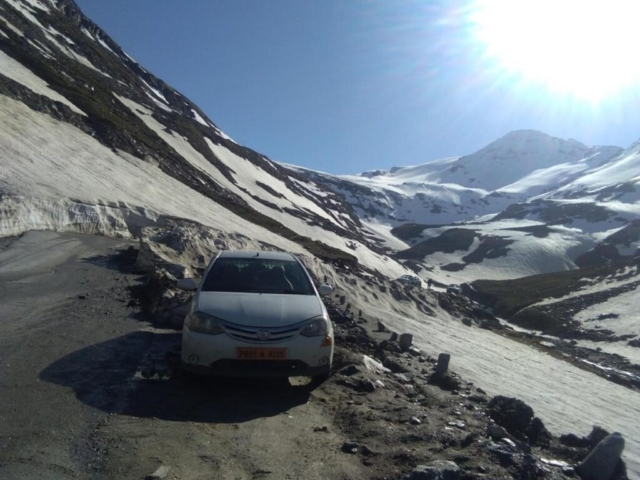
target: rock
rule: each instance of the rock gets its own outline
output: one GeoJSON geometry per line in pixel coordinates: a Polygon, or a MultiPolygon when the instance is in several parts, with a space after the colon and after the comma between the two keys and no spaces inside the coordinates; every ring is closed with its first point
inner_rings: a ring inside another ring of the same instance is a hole
{"type": "Polygon", "coordinates": [[[474,433],[470,433],[462,440],[461,445],[462,448],[465,448],[473,444],[477,437],[478,436],[474,433]]]}
{"type": "Polygon", "coordinates": [[[364,354],[362,358],[362,363],[367,370],[379,374],[391,372],[388,368],[384,367],[383,364],[370,357],[364,354]]]}
{"type": "Polygon", "coordinates": [[[355,374],[359,372],[360,371],[356,365],[352,364],[350,364],[340,369],[339,373],[346,376],[350,376],[355,374]]]}
{"type": "Polygon", "coordinates": [[[354,442],[348,441],[344,442],[341,448],[341,451],[345,453],[352,454],[356,454],[358,450],[358,444],[354,442]]]}
{"type": "Polygon", "coordinates": [[[445,353],[441,353],[440,355],[439,353],[438,360],[436,366],[436,373],[440,374],[445,373],[448,369],[449,364],[450,360],[450,354],[445,353]]]}
{"type": "Polygon", "coordinates": [[[533,419],[533,412],[532,408],[522,401],[518,399],[501,396],[496,396],[491,399],[488,405],[490,417],[499,425],[503,427],[513,436],[519,440],[525,440],[533,419]]]}
{"type": "Polygon", "coordinates": [[[413,335],[408,333],[404,333],[400,335],[399,340],[399,345],[402,351],[408,351],[409,349],[412,345],[413,335]]]}
{"type": "Polygon", "coordinates": [[[517,448],[505,444],[499,443],[489,442],[486,447],[489,453],[495,456],[503,467],[507,467],[513,465],[517,463],[518,456],[518,452],[517,448]]]}
{"type": "Polygon", "coordinates": [[[425,465],[420,465],[414,469],[411,473],[403,477],[403,480],[459,480],[461,477],[461,471],[457,464],[451,461],[437,460],[425,465]]]}
{"type": "Polygon", "coordinates": [[[559,438],[560,443],[569,447],[584,448],[590,446],[590,442],[588,438],[584,437],[580,437],[572,433],[564,435],[561,435],[559,438]]]}
{"type": "Polygon", "coordinates": [[[466,318],[466,317],[462,319],[462,323],[467,326],[471,327],[472,325],[472,320],[470,318],[466,318]]]}
{"type": "Polygon", "coordinates": [[[391,332],[391,335],[389,339],[390,341],[394,342],[398,340],[398,334],[395,332],[391,332]]]}
{"type": "Polygon", "coordinates": [[[530,443],[533,445],[548,446],[550,444],[552,437],[550,433],[546,428],[542,420],[537,417],[534,417],[528,430],[526,433],[530,443]]]}
{"type": "Polygon", "coordinates": [[[161,465],[156,471],[151,474],[146,476],[144,480],[161,480],[166,478],[169,473],[170,469],[170,467],[169,466],[161,465]]]}
{"type": "Polygon", "coordinates": [[[329,432],[329,430],[327,426],[324,426],[320,427],[314,427],[314,432],[329,432]]]}
{"type": "Polygon", "coordinates": [[[615,471],[617,464],[624,449],[625,443],[623,436],[619,432],[615,432],[602,440],[579,465],[575,467],[575,472],[584,480],[609,480],[615,471]]]}
{"type": "Polygon", "coordinates": [[[411,417],[410,422],[411,425],[420,425],[422,423],[420,419],[416,417],[411,417]]]}
{"type": "Polygon", "coordinates": [[[508,434],[506,430],[502,427],[498,425],[490,425],[488,429],[488,433],[490,437],[494,440],[499,440],[508,437],[508,434]]]}
{"type": "Polygon", "coordinates": [[[526,442],[518,441],[515,442],[516,447],[522,451],[527,454],[529,454],[532,452],[532,448],[530,444],[526,442]]]}
{"type": "Polygon", "coordinates": [[[77,298],[81,300],[85,300],[87,297],[84,295],[78,295],[77,298]]]}
{"type": "Polygon", "coordinates": [[[450,391],[454,391],[459,390],[460,386],[460,382],[455,378],[451,375],[447,374],[440,374],[436,372],[432,374],[429,378],[429,383],[437,385],[444,390],[450,391]]]}
{"type": "Polygon", "coordinates": [[[377,326],[377,331],[380,332],[386,332],[387,330],[386,326],[380,321],[378,321],[377,326]]]}
{"type": "Polygon", "coordinates": [[[411,379],[407,374],[403,373],[394,373],[393,375],[395,379],[399,382],[404,384],[408,384],[411,383],[411,379]]]}
{"type": "Polygon", "coordinates": [[[488,400],[484,395],[474,394],[468,397],[470,401],[472,401],[476,403],[486,403],[489,401],[488,400]]]}
{"type": "Polygon", "coordinates": [[[361,448],[361,451],[363,455],[368,456],[375,456],[379,454],[368,447],[365,445],[364,444],[361,448]]]}
{"type": "MultiPolygon", "coordinates": [[[[420,357],[422,353],[420,350],[414,347],[410,347],[408,350],[408,353],[412,356],[416,357],[420,357]]],[[[422,361],[424,362],[424,358],[422,361]]],[[[420,359],[419,360],[420,362],[420,359]]]]}
{"type": "Polygon", "coordinates": [[[359,389],[364,392],[369,393],[373,393],[376,389],[376,385],[371,381],[367,379],[368,380],[363,380],[360,382],[359,389]]]}
{"type": "Polygon", "coordinates": [[[392,357],[388,357],[384,360],[382,365],[388,369],[393,373],[404,373],[409,371],[408,368],[403,365],[396,360],[392,357]]]}
{"type": "Polygon", "coordinates": [[[545,476],[545,471],[533,455],[526,454],[523,458],[522,462],[520,466],[520,478],[525,479],[536,479],[545,476]]]}
{"type": "Polygon", "coordinates": [[[609,436],[609,432],[597,425],[592,428],[592,430],[586,438],[587,438],[592,448],[596,446],[601,441],[608,436],[609,436]]]}

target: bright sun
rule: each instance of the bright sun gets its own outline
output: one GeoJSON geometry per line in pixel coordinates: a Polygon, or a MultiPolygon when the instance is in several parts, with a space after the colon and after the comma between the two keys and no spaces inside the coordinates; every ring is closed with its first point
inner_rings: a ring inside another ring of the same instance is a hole
{"type": "Polygon", "coordinates": [[[637,58],[640,5],[640,0],[476,0],[470,19],[474,27],[474,37],[483,44],[485,57],[498,62],[499,66],[510,74],[518,75],[524,81],[544,84],[551,91],[570,95],[594,102],[598,102],[616,93],[623,88],[640,82],[640,62],[637,58]]]}

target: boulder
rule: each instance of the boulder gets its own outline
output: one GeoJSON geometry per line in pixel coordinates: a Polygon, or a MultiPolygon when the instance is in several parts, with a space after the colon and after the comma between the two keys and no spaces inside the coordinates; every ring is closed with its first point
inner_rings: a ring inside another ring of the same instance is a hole
{"type": "Polygon", "coordinates": [[[409,369],[403,365],[394,358],[389,356],[384,360],[382,365],[389,370],[394,373],[404,373],[409,371],[409,369]]]}
{"type": "Polygon", "coordinates": [[[488,406],[490,417],[499,425],[505,428],[511,435],[520,440],[528,439],[527,434],[531,425],[534,414],[533,409],[521,400],[502,396],[496,396],[491,399],[488,406]]]}
{"type": "Polygon", "coordinates": [[[498,425],[490,425],[488,429],[488,433],[491,438],[495,440],[499,440],[508,437],[508,434],[506,430],[502,427],[498,425]]]}
{"type": "Polygon", "coordinates": [[[408,333],[404,333],[400,335],[399,340],[399,345],[402,351],[408,351],[409,349],[412,345],[413,335],[408,333]]]}
{"type": "Polygon", "coordinates": [[[421,465],[417,467],[409,474],[403,477],[403,480],[459,480],[461,477],[461,471],[457,464],[451,461],[437,460],[425,465],[421,465]]]}
{"type": "Polygon", "coordinates": [[[428,383],[438,385],[442,390],[450,391],[459,390],[461,386],[460,381],[456,378],[446,373],[442,374],[437,373],[433,373],[428,379],[428,383]]]}
{"type": "Polygon", "coordinates": [[[391,371],[381,363],[370,357],[366,355],[363,355],[362,360],[362,364],[368,372],[373,372],[378,374],[387,373],[391,371]]]}
{"type": "Polygon", "coordinates": [[[350,364],[340,369],[339,373],[346,376],[350,376],[355,374],[359,372],[360,371],[356,365],[352,364],[350,364]]]}
{"type": "Polygon", "coordinates": [[[489,442],[486,446],[488,452],[495,456],[499,462],[503,467],[508,467],[515,464],[519,463],[521,455],[517,447],[509,445],[503,443],[499,443],[489,442]]]}
{"type": "Polygon", "coordinates": [[[162,465],[151,474],[147,475],[144,480],[162,480],[166,478],[170,471],[170,467],[168,466],[162,465]]]}
{"type": "Polygon", "coordinates": [[[551,441],[552,437],[550,433],[546,428],[542,420],[537,417],[534,417],[531,422],[531,425],[526,433],[530,443],[533,445],[545,446],[549,446],[551,441]]]}
{"type": "Polygon", "coordinates": [[[354,442],[349,441],[345,442],[344,442],[341,448],[342,452],[352,454],[356,454],[358,450],[358,444],[354,442]]]}
{"type": "Polygon", "coordinates": [[[575,467],[575,472],[584,480],[608,480],[612,477],[624,449],[625,443],[623,436],[619,432],[615,432],[602,440],[579,465],[575,467]]]}
{"type": "Polygon", "coordinates": [[[448,369],[449,364],[450,360],[450,354],[446,353],[443,353],[439,354],[438,359],[436,366],[436,373],[441,374],[445,373],[448,369]]]}

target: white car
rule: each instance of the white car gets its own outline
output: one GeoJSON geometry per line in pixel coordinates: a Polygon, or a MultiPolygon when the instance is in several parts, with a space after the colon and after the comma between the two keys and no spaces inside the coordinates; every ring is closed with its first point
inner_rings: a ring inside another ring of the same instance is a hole
{"type": "Polygon", "coordinates": [[[181,359],[185,369],[197,373],[209,373],[230,376],[310,376],[320,378],[328,376],[332,365],[334,346],[333,326],[319,294],[328,295],[333,291],[330,285],[321,285],[317,291],[307,270],[295,256],[286,253],[246,251],[222,251],[210,262],[198,287],[191,279],[181,280],[178,287],[197,290],[183,327],[181,359]]]}

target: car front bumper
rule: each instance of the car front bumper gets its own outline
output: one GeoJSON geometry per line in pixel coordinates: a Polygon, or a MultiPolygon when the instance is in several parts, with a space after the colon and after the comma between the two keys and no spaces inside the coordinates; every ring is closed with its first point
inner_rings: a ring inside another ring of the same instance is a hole
{"type": "Polygon", "coordinates": [[[252,343],[239,341],[224,333],[217,335],[210,335],[192,331],[185,324],[183,328],[181,357],[184,368],[194,373],[226,376],[245,377],[314,376],[329,373],[332,365],[333,345],[323,347],[324,336],[312,337],[296,336],[294,339],[279,343],[252,343]],[[237,348],[286,348],[286,360],[237,360],[237,348]]]}

